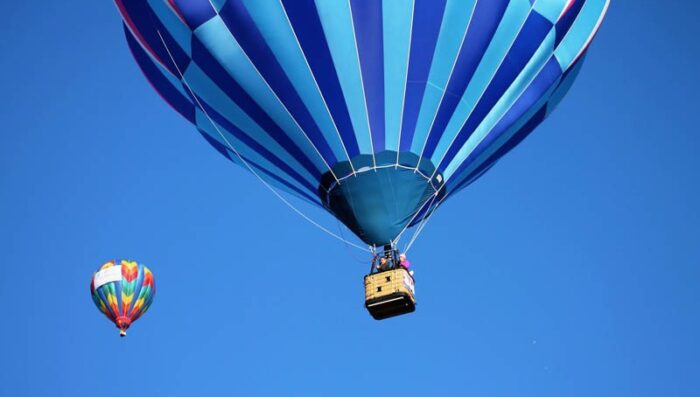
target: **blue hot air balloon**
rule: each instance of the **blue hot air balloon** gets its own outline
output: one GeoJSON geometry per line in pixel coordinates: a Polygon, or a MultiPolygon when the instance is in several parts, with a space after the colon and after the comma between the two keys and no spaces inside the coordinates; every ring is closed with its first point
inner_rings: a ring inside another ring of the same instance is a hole
{"type": "Polygon", "coordinates": [[[476,180],[542,122],[567,92],[581,67],[582,59],[605,14],[610,0],[132,0],[115,0],[124,22],[128,44],[145,76],[166,101],[195,127],[212,146],[233,162],[245,166],[268,183],[329,211],[371,247],[390,244],[408,227],[427,217],[439,204],[476,180]]]}

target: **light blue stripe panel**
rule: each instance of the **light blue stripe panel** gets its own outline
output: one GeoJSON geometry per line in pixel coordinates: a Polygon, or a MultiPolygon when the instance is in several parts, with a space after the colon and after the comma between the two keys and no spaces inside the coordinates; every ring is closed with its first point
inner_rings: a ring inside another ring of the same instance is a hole
{"type": "MultiPolygon", "coordinates": [[[[295,187],[303,191],[308,192],[313,198],[318,194],[315,192],[311,192],[306,188],[295,180],[287,175],[284,171],[277,167],[262,156],[239,140],[232,134],[227,131],[223,126],[213,123],[201,110],[196,109],[196,117],[197,127],[203,130],[211,137],[216,140],[227,148],[229,148],[229,144],[242,156],[254,162],[295,187]],[[225,140],[221,137],[223,133],[225,140]]],[[[238,163],[242,164],[237,156],[232,151],[231,155],[238,163]]],[[[268,182],[272,181],[268,178],[264,178],[268,182]]],[[[248,172],[248,167],[243,166],[248,172]]],[[[258,173],[261,177],[265,175],[258,173]]]]}
{"type": "Polygon", "coordinates": [[[495,34],[467,89],[448,124],[431,158],[434,164],[438,164],[444,156],[452,142],[461,129],[466,120],[471,113],[490,83],[511,47],[524,23],[531,11],[531,5],[529,0],[513,0],[509,5],[495,34]]]}
{"type": "Polygon", "coordinates": [[[167,28],[169,32],[182,50],[188,55],[191,56],[191,31],[187,25],[183,22],[163,0],[148,0],[147,2],[163,25],[167,28]]]}
{"type": "Polygon", "coordinates": [[[525,67],[488,114],[481,123],[445,170],[443,175],[447,181],[459,166],[467,157],[493,129],[503,116],[507,112],[530,85],[545,65],[551,58],[556,35],[553,29],[543,41],[538,49],[525,67]]]}
{"type": "Polygon", "coordinates": [[[569,2],[569,0],[549,0],[547,1],[538,1],[535,3],[534,10],[554,24],[556,23],[564,8],[569,2]]]}
{"type": "Polygon", "coordinates": [[[373,153],[369,129],[368,118],[354,33],[352,19],[348,2],[334,2],[323,0],[316,0],[316,5],[326,38],[329,45],[337,75],[339,79],[348,108],[361,153],[368,154],[373,153]]]}
{"type": "Polygon", "coordinates": [[[386,149],[399,151],[399,136],[402,117],[408,65],[408,58],[410,45],[411,23],[413,16],[414,2],[410,0],[383,0],[383,26],[385,81],[385,119],[386,149]]]}
{"type": "Polygon", "coordinates": [[[607,6],[608,0],[587,0],[579,14],[576,20],[556,50],[555,55],[563,70],[567,70],[576,59],[588,41],[595,32],[595,30],[599,23],[607,6]]]}
{"type": "Polygon", "coordinates": [[[246,7],[259,30],[297,92],[335,154],[337,159],[348,158],[337,129],[332,119],[295,35],[291,27],[285,12],[280,2],[253,0],[244,0],[246,7]]]}
{"type": "Polygon", "coordinates": [[[318,180],[311,175],[308,171],[291,156],[289,152],[268,135],[266,131],[260,127],[234,102],[193,62],[188,68],[185,74],[185,78],[190,86],[202,99],[206,103],[246,134],[281,159],[302,176],[313,186],[318,185],[318,180]]]}
{"type": "Polygon", "coordinates": [[[210,2],[214,7],[217,13],[220,11],[228,0],[210,0],[210,2]]]}
{"type": "Polygon", "coordinates": [[[452,175],[451,177],[456,179],[450,182],[452,186],[457,186],[484,162],[488,160],[491,156],[505,144],[541,109],[546,103],[549,97],[555,88],[558,82],[554,84],[549,89],[535,105],[534,103],[527,112],[515,123],[495,141],[491,144],[489,148],[483,152],[480,156],[473,161],[471,165],[463,170],[457,175],[452,175]]]}
{"type": "Polygon", "coordinates": [[[476,0],[447,0],[443,22],[440,30],[426,89],[421,106],[411,147],[411,151],[415,153],[421,153],[443,95],[444,90],[448,84],[455,62],[460,50],[476,4],[476,0]]]}
{"type": "Polygon", "coordinates": [[[252,64],[246,55],[230,33],[221,19],[217,16],[199,27],[195,33],[221,65],[268,114],[304,152],[319,170],[327,169],[328,167],[320,156],[310,145],[307,137],[252,64]]]}

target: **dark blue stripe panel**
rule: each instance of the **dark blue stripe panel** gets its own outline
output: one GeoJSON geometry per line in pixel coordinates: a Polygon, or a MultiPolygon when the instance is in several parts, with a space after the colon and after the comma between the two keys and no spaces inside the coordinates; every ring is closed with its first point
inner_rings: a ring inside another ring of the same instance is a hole
{"type": "Polygon", "coordinates": [[[496,73],[492,81],[475,107],[472,113],[452,144],[440,164],[439,168],[442,172],[456,155],[463,145],[488,114],[494,106],[524,68],[551,29],[552,23],[537,13],[531,13],[503,62],[496,73]]]}
{"type": "Polygon", "coordinates": [[[212,18],[216,15],[216,11],[209,0],[175,0],[175,4],[180,12],[180,15],[184,18],[191,30],[194,30],[201,25],[212,18]]]}
{"type": "Polygon", "coordinates": [[[179,77],[178,69],[184,72],[189,64],[190,60],[189,57],[172,37],[165,26],[161,22],[145,0],[123,0],[122,3],[125,11],[137,28],[139,33],[147,45],[164,64],[163,66],[167,68],[172,74],[179,77]],[[170,54],[177,66],[173,65],[170,54]],[[167,45],[167,50],[163,43],[163,42],[167,45]]]}
{"type": "Polygon", "coordinates": [[[202,110],[215,122],[255,152],[276,166],[285,173],[302,185],[312,191],[316,191],[317,187],[309,184],[310,183],[282,160],[252,138],[239,129],[205,102],[202,98],[198,96],[198,103],[202,105],[202,110]]]}
{"type": "Polygon", "coordinates": [[[195,62],[218,87],[231,99],[278,143],[284,148],[312,175],[320,180],[321,173],[304,153],[274,121],[235,80],[230,75],[212,55],[199,39],[194,36],[192,44],[192,57],[195,62]]]}
{"type": "MultiPolygon", "coordinates": [[[[298,194],[302,197],[309,201],[317,204],[319,200],[313,197],[272,173],[243,155],[241,155],[241,158],[252,167],[263,173],[268,177],[283,185],[290,190],[298,194]]],[[[240,160],[236,154],[231,152],[228,148],[202,130],[198,129],[200,133],[209,144],[216,150],[230,160],[240,164],[240,160]]]]}
{"type": "Polygon", "coordinates": [[[342,140],[350,158],[357,156],[360,152],[343,93],[333,62],[328,43],[327,43],[320,19],[313,0],[281,0],[284,6],[293,28],[312,71],[341,136],[342,140]]]}
{"type": "MultiPolygon", "coordinates": [[[[459,178],[461,172],[468,167],[504,133],[535,105],[543,97],[562,74],[562,70],[556,59],[552,57],[537,77],[497,124],[489,134],[467,158],[452,176],[451,181],[459,178]]],[[[503,155],[525,138],[529,132],[525,133],[523,131],[531,130],[544,119],[546,112],[546,102],[542,107],[521,130],[516,133],[506,144],[489,157],[481,166],[476,169],[464,180],[460,184],[465,183],[503,155]]]]}
{"type": "Polygon", "coordinates": [[[556,48],[569,30],[573,24],[579,14],[585,3],[585,0],[575,0],[573,5],[569,8],[559,21],[558,20],[555,26],[556,28],[556,33],[555,48],[556,48]]]}
{"type": "Polygon", "coordinates": [[[127,43],[136,61],[143,73],[154,88],[168,104],[189,121],[195,124],[195,107],[193,103],[172,85],[170,81],[163,75],[154,62],[133,36],[128,28],[124,26],[127,43]]]}
{"type": "Polygon", "coordinates": [[[487,171],[499,160],[519,144],[543,121],[546,116],[546,107],[543,107],[503,146],[497,150],[497,152],[478,167],[465,179],[456,186],[450,189],[450,195],[454,194],[475,181],[487,171]]]}
{"type": "Polygon", "coordinates": [[[482,1],[478,2],[464,41],[465,45],[462,48],[455,65],[453,73],[446,88],[446,92],[438,110],[435,119],[428,136],[423,156],[430,159],[440,139],[456,108],[484,55],[501,21],[510,0],[499,0],[497,1],[482,1]]]}
{"type": "Polygon", "coordinates": [[[374,152],[377,153],[385,150],[384,78],[383,31],[382,1],[369,0],[351,0],[351,6],[356,40],[358,47],[363,82],[374,152]]]}
{"type": "Polygon", "coordinates": [[[231,33],[253,63],[265,80],[270,86],[325,159],[327,163],[334,164],[337,160],[333,152],[318,126],[291,83],[258,29],[241,0],[229,0],[220,11],[220,16],[231,33]]]}
{"type": "Polygon", "coordinates": [[[400,151],[410,151],[415,129],[427,82],[446,5],[446,0],[415,0],[408,71],[401,131],[400,151]]]}

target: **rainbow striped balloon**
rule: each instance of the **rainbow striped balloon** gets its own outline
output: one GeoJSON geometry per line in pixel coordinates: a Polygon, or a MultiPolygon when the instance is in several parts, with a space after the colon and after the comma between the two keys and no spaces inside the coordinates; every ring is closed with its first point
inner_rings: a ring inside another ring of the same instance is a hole
{"type": "Polygon", "coordinates": [[[153,273],[145,266],[134,261],[122,260],[117,265],[117,261],[112,260],[103,264],[93,276],[90,287],[92,298],[99,310],[109,318],[120,330],[120,336],[126,336],[126,331],[132,323],[142,316],[152,304],[156,291],[153,273]]]}

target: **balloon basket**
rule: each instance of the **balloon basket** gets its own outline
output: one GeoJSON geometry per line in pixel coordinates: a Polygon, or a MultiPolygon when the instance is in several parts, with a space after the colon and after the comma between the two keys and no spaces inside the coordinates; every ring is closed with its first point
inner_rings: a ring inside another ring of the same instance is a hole
{"type": "Polygon", "coordinates": [[[364,277],[365,288],[365,306],[370,314],[374,319],[379,320],[413,312],[416,306],[414,280],[410,273],[402,268],[378,272],[368,275],[364,277]]]}

